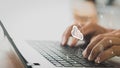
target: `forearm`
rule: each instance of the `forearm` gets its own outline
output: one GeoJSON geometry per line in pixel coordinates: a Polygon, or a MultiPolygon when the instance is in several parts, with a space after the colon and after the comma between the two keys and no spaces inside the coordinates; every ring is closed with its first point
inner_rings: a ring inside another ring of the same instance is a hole
{"type": "Polygon", "coordinates": [[[97,15],[97,13],[95,5],[92,1],[84,1],[80,2],[77,6],[74,7],[73,11],[74,19],[82,23],[84,23],[90,21],[96,23],[98,22],[97,15]]]}

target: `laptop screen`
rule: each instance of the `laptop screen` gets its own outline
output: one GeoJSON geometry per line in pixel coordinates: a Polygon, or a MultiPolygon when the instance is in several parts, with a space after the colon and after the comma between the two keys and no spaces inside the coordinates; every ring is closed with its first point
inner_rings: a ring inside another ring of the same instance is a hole
{"type": "Polygon", "coordinates": [[[4,26],[2,22],[0,20],[0,42],[1,44],[3,39],[4,41],[4,38],[7,38],[9,43],[10,43],[12,48],[19,59],[22,63],[25,68],[32,68],[27,66],[27,62],[21,54],[17,48],[14,42],[8,33],[4,26]]]}

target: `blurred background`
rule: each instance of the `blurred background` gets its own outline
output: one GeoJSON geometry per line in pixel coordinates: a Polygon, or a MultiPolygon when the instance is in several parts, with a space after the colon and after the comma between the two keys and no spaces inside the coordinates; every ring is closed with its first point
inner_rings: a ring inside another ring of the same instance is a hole
{"type": "MultiPolygon", "coordinates": [[[[73,15],[73,10],[72,8],[76,1],[78,5],[80,1],[86,1],[84,0],[0,0],[0,19],[6,27],[8,31],[12,37],[13,38],[20,38],[28,40],[26,39],[47,40],[61,40],[61,38],[62,34],[68,25],[72,24],[73,20],[74,20],[73,15]]],[[[98,16],[99,20],[99,24],[108,28],[112,28],[119,29],[119,25],[120,25],[119,21],[120,15],[120,0],[95,0],[98,16]],[[106,22],[108,23],[105,23],[106,22]]],[[[88,9],[87,11],[89,11],[88,9]]]]}
{"type": "Polygon", "coordinates": [[[119,27],[120,23],[119,21],[120,17],[120,0],[106,0],[100,1],[102,0],[96,0],[98,14],[99,22],[99,24],[107,28],[116,29],[120,29],[120,25],[119,27]]]}

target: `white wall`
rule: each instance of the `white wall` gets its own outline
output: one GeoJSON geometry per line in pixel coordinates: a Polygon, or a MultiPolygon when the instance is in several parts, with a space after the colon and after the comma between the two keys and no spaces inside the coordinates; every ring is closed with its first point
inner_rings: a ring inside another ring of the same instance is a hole
{"type": "Polygon", "coordinates": [[[68,25],[71,24],[72,19],[70,5],[70,0],[0,0],[0,20],[6,25],[7,29],[12,36],[25,39],[32,39],[49,40],[60,40],[63,32],[68,25]]]}

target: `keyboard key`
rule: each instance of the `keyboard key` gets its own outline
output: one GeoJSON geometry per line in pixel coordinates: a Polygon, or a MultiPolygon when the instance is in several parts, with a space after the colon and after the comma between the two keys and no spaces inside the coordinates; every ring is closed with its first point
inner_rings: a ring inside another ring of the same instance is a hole
{"type": "Polygon", "coordinates": [[[66,60],[70,60],[72,59],[67,56],[63,56],[65,57],[61,57],[66,60]]]}
{"type": "Polygon", "coordinates": [[[78,57],[74,58],[71,58],[76,61],[80,61],[80,58],[76,58],[78,57]]]}
{"type": "Polygon", "coordinates": [[[47,57],[48,60],[50,61],[54,61],[56,59],[50,58],[47,57]]]}
{"type": "Polygon", "coordinates": [[[77,64],[77,62],[75,61],[69,63],[73,64],[77,64]]]}
{"type": "Polygon", "coordinates": [[[52,63],[56,66],[58,67],[62,67],[64,65],[62,65],[56,61],[55,60],[53,61],[49,61],[52,63]]]}
{"type": "Polygon", "coordinates": [[[107,63],[100,63],[106,67],[112,67],[114,66],[107,63]]]}
{"type": "Polygon", "coordinates": [[[61,57],[57,56],[51,56],[56,59],[61,59],[61,57]]]}
{"type": "Polygon", "coordinates": [[[54,61],[49,61],[54,64],[58,63],[59,64],[56,60],[52,60],[54,61]]]}
{"type": "Polygon", "coordinates": [[[71,64],[76,67],[80,67],[84,65],[78,64],[71,64]]]}
{"type": "Polygon", "coordinates": [[[69,63],[65,61],[57,61],[65,67],[70,67],[73,66],[69,63]]]}
{"type": "Polygon", "coordinates": [[[57,61],[62,64],[64,63],[65,64],[70,64],[68,62],[63,60],[64,61],[57,61]]]}
{"type": "Polygon", "coordinates": [[[65,67],[72,67],[72,65],[70,64],[63,64],[65,63],[61,64],[65,67]]]}
{"type": "Polygon", "coordinates": [[[55,60],[59,61],[63,61],[65,59],[60,58],[55,60]]]}
{"type": "Polygon", "coordinates": [[[74,60],[70,59],[65,61],[72,62],[76,62],[74,60]]]}
{"type": "Polygon", "coordinates": [[[62,67],[64,66],[59,63],[52,63],[56,66],[58,67],[62,67]]]}
{"type": "Polygon", "coordinates": [[[77,55],[78,56],[76,57],[83,58],[82,52],[81,54],[77,55]]]}

